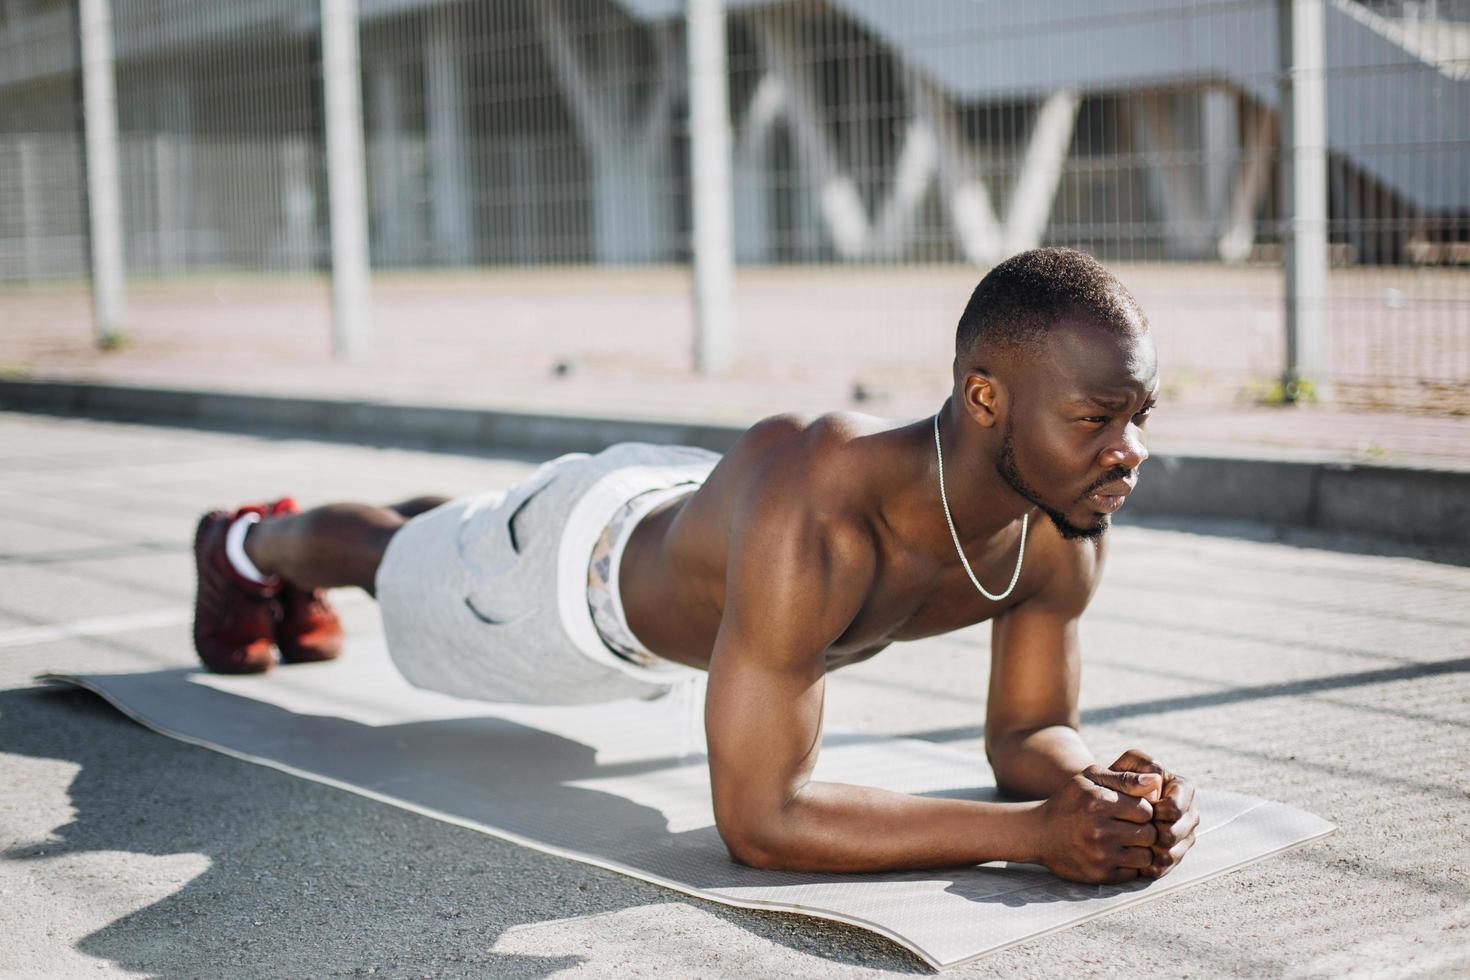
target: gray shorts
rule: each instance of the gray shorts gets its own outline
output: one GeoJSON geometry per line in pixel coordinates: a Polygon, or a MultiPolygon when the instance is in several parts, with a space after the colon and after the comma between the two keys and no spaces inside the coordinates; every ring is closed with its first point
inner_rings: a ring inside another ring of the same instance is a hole
{"type": "Polygon", "coordinates": [[[417,687],[478,700],[532,704],[577,704],[660,696],[691,670],[668,662],[642,666],[617,655],[602,641],[587,604],[588,566],[595,543],[621,505],[642,492],[703,482],[720,458],[716,453],[693,447],[622,443],[594,455],[575,453],[553,459],[511,488],[462,497],[413,518],[394,534],[379,566],[375,585],[390,655],[404,678],[417,687]]]}

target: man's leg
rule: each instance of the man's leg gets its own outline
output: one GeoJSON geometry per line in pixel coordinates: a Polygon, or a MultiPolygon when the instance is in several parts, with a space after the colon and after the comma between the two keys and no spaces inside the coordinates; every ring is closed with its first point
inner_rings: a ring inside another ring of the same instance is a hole
{"type": "Polygon", "coordinates": [[[343,629],[323,590],[339,586],[358,586],[373,594],[377,571],[390,538],[412,517],[445,502],[443,497],[419,497],[388,508],[354,503],[334,504],[299,513],[290,497],[244,508],[233,514],[215,510],[203,516],[196,529],[194,547],[198,586],[195,599],[194,643],[201,660],[210,670],[229,673],[255,673],[271,669],[279,652],[282,663],[299,663],[334,659],[342,651],[343,629]]]}
{"type": "Polygon", "coordinates": [[[438,506],[449,498],[424,496],[386,507],[355,503],[330,504],[295,514],[274,516],[251,527],[244,541],[244,552],[264,575],[276,575],[304,591],[354,585],[372,594],[379,564],[391,537],[409,518],[438,506]]]}

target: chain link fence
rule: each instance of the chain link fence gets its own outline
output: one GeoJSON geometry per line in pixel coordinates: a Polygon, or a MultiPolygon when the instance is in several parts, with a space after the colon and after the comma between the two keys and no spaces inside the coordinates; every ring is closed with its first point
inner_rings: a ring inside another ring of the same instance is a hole
{"type": "MultiPolygon", "coordinates": [[[[1046,243],[1083,247],[1114,267],[1148,310],[1176,399],[1280,398],[1286,346],[1283,251],[1293,233],[1286,187],[1283,0],[1127,0],[1104,7],[1075,0],[1040,5],[968,0],[726,0],[731,249],[739,268],[732,300],[739,324],[737,369],[782,384],[835,365],[870,388],[944,389],[956,316],[982,270],[1012,252],[1046,243]]],[[[683,3],[672,0],[357,0],[366,239],[376,282],[436,282],[441,270],[562,277],[567,292],[604,298],[602,329],[591,331],[553,289],[513,338],[491,315],[478,318],[487,350],[528,352],[575,342],[585,358],[673,365],[689,346],[655,322],[692,324],[687,303],[639,286],[651,272],[691,261],[690,85],[683,3]]],[[[1307,380],[1336,405],[1470,414],[1470,0],[1322,0],[1320,65],[1300,68],[1321,81],[1325,108],[1326,287],[1318,297],[1326,344],[1307,380]]],[[[123,265],[132,297],[183,295],[221,273],[251,279],[246,302],[332,271],[321,16],[317,4],[267,0],[207,6],[178,0],[111,0],[123,265]]],[[[66,1],[0,0],[0,312],[6,298],[78,284],[90,269],[78,9],[66,1]]],[[[379,335],[415,331],[415,316],[388,306],[374,315],[379,335]]],[[[305,301],[304,321],[329,333],[321,308],[305,301]]],[[[135,304],[129,330],[149,329],[146,302],[135,304]]]]}

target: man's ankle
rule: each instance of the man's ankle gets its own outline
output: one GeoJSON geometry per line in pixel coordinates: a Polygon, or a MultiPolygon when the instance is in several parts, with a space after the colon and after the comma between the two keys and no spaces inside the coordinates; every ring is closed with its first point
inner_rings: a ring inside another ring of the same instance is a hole
{"type": "Polygon", "coordinates": [[[260,514],[247,511],[237,517],[228,530],[226,540],[226,555],[233,569],[247,580],[263,585],[274,585],[279,583],[279,577],[272,573],[267,563],[262,560],[258,539],[251,541],[259,530],[260,514]]]}

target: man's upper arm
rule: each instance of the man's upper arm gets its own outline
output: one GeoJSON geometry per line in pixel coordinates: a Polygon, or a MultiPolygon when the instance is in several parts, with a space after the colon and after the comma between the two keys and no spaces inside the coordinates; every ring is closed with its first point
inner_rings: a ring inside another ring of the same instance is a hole
{"type": "Polygon", "coordinates": [[[763,483],[737,505],[731,532],[724,609],[710,664],[706,716],[714,810],[720,832],[735,858],[758,864],[766,847],[779,837],[781,814],[808,779],[819,749],[827,646],[841,635],[860,608],[876,566],[870,543],[864,548],[864,537],[819,515],[804,488],[779,478],[763,483]]]}
{"type": "Polygon", "coordinates": [[[1104,555],[1101,540],[1095,546],[1086,542],[1057,541],[1052,550],[1053,568],[1041,590],[992,621],[992,658],[985,727],[985,740],[988,753],[1008,736],[1056,725],[1079,727],[1078,699],[1081,669],[1077,624],[1099,581],[1104,555]]]}

